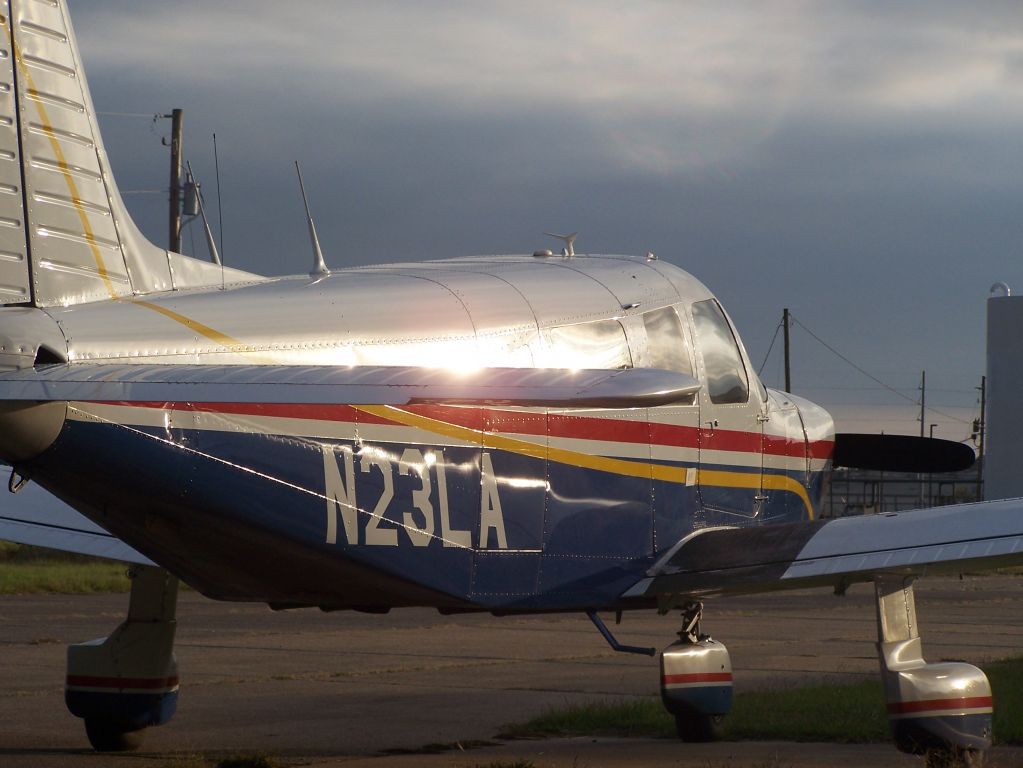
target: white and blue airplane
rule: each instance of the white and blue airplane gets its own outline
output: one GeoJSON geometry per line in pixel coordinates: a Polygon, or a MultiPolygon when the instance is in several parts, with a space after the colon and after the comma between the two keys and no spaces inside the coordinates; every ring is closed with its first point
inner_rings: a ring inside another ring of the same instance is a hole
{"type": "MultiPolygon", "coordinates": [[[[12,467],[11,491],[32,480],[103,528],[100,532],[2,516],[0,538],[118,558],[137,564],[128,617],[108,639],[70,647],[66,701],[100,751],[134,747],[144,729],[171,719],[179,683],[173,649],[177,578],[214,599],[371,611],[426,605],[444,612],[587,612],[613,645],[596,611],[682,610],[682,638],[661,653],[661,691],[683,740],[714,739],[731,702],[732,669],[725,646],[700,633],[701,599],[720,594],[868,582],[876,584],[880,659],[896,746],[934,761],[975,760],[991,743],[991,693],[983,672],[967,664],[927,664],[922,654],[911,585],[918,576],[1023,562],[1023,512],[1019,501],[823,521],[817,517],[831,464],[937,469],[927,443],[910,443],[901,463],[882,458],[892,444],[835,432],[828,413],[808,401],[763,387],[727,314],[709,290],[689,274],[657,257],[577,255],[570,235],[563,251],[365,267],[270,279],[160,249],[134,226],[112,177],[64,0],[0,0],[0,458],[12,467]]],[[[941,467],[962,463],[955,452],[941,467]]]]}

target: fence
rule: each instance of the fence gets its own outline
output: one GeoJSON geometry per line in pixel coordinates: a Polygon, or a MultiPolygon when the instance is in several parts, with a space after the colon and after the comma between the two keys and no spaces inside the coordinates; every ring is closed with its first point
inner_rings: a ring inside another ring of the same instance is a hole
{"type": "Polygon", "coordinates": [[[983,483],[976,467],[964,472],[936,474],[915,474],[870,472],[862,470],[836,469],[832,475],[830,485],[824,496],[822,517],[839,517],[851,515],[880,513],[969,502],[982,498],[983,483]]]}

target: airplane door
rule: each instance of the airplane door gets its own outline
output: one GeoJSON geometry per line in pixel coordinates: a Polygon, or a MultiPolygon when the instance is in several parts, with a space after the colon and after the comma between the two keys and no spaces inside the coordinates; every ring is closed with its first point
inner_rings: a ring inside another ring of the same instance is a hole
{"type": "Polygon", "coordinates": [[[717,300],[709,299],[691,305],[694,339],[701,371],[700,377],[705,384],[700,393],[700,462],[699,481],[702,510],[698,525],[739,525],[759,519],[766,498],[763,492],[763,464],[765,407],[756,378],[750,375],[739,342],[717,300]]]}
{"type": "MultiPolygon", "coordinates": [[[[653,515],[653,547],[655,552],[665,551],[693,531],[700,507],[698,484],[700,404],[695,395],[690,401],[648,409],[650,462],[653,515]]],[[[644,313],[640,316],[630,318],[626,326],[635,363],[638,367],[657,368],[694,375],[693,347],[686,314],[675,307],[670,306],[644,313]]]]}

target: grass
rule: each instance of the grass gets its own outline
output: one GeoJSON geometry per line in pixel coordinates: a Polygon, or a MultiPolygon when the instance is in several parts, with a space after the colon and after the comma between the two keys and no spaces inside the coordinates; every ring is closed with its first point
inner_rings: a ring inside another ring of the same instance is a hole
{"type": "Polygon", "coordinates": [[[127,576],[127,566],[123,563],[5,542],[0,542],[0,595],[49,593],[54,594],[84,594],[126,592],[130,589],[130,582],[127,576]]]}
{"type": "MultiPolygon", "coordinates": [[[[736,695],[724,737],[729,740],[771,740],[846,743],[886,742],[890,737],[880,681],[872,680],[850,685],[803,687],[761,692],[747,692],[736,695]]],[[[674,722],[657,699],[650,699],[594,703],[548,712],[524,724],[512,726],[502,735],[507,737],[572,736],[621,736],[675,738],[674,722]]],[[[1022,657],[988,664],[983,667],[991,682],[995,701],[994,732],[997,744],[1023,745],[1023,719],[1019,714],[1023,709],[1023,661],[1022,657]]]]}

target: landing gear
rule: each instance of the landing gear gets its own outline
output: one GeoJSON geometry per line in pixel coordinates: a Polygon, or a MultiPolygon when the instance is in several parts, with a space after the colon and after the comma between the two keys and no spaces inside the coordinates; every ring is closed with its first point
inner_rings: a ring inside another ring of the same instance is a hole
{"type": "Polygon", "coordinates": [[[683,741],[690,743],[707,743],[722,740],[724,733],[725,715],[706,715],[691,712],[674,715],[677,736],[683,741]]]}
{"type": "Polygon", "coordinates": [[[674,717],[678,736],[686,742],[706,742],[719,740],[723,734],[725,717],[730,710],[732,699],[732,671],[729,654],[725,646],[700,632],[703,604],[698,602],[689,602],[683,607],[682,626],[678,640],[661,653],[661,696],[665,707],[674,717]]]}
{"type": "Polygon", "coordinates": [[[102,718],[85,718],[85,724],[86,734],[93,749],[99,752],[110,752],[133,751],[140,748],[144,740],[145,728],[127,731],[119,722],[102,718]]]}
{"type": "Polygon", "coordinates": [[[989,682],[981,670],[969,664],[954,662],[928,664],[923,659],[916,615],[912,578],[884,577],[875,581],[878,615],[878,650],[891,730],[896,746],[900,751],[924,756],[926,768],[978,768],[983,765],[984,753],[991,746],[993,709],[989,682]]]}
{"type": "Polygon", "coordinates": [[[105,752],[133,750],[141,746],[146,727],[167,723],[173,716],[176,708],[178,689],[177,667],[173,652],[177,590],[177,579],[161,569],[143,566],[133,571],[128,617],[109,637],[69,646],[65,700],[71,714],[84,719],[87,736],[94,749],[105,752]]]}

